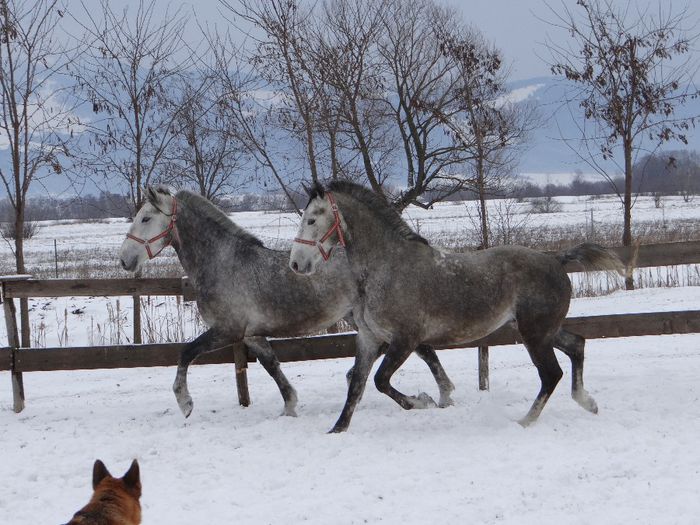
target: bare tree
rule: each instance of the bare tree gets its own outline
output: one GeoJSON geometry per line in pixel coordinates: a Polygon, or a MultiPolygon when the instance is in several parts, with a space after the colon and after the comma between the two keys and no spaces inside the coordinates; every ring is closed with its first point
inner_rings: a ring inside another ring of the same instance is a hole
{"type": "Polygon", "coordinates": [[[79,70],[75,73],[79,91],[90,104],[94,113],[103,117],[90,124],[90,141],[85,164],[95,173],[102,176],[113,185],[115,176],[127,186],[134,208],[139,207],[143,199],[142,190],[157,175],[157,169],[172,138],[171,127],[178,115],[170,91],[173,84],[191,62],[189,52],[181,53],[185,21],[179,12],[159,16],[154,13],[154,0],[140,0],[132,17],[126,8],[120,12],[115,11],[108,0],[100,0],[100,10],[96,13],[93,5],[82,4],[86,21],[82,24],[87,48],[79,70]]]}
{"type": "Polygon", "coordinates": [[[266,178],[271,177],[283,192],[292,209],[298,211],[285,167],[289,160],[284,148],[286,144],[285,137],[279,135],[277,112],[277,102],[285,96],[271,89],[266,81],[258,76],[255,70],[247,67],[245,63],[247,56],[243,51],[240,44],[236,44],[230,34],[208,33],[206,37],[213,58],[210,73],[215,79],[221,94],[219,101],[222,113],[229,121],[236,134],[236,138],[252,165],[252,169],[266,187],[266,178]]]}
{"type": "Polygon", "coordinates": [[[455,141],[468,153],[471,159],[468,164],[473,175],[471,183],[479,202],[480,236],[482,249],[490,246],[490,225],[486,203],[487,199],[494,196],[506,196],[513,191],[511,174],[520,148],[526,141],[530,132],[538,123],[535,106],[526,102],[510,100],[506,84],[509,72],[503,67],[503,59],[499,50],[487,42],[475,28],[455,34],[443,34],[441,45],[443,52],[456,62],[460,80],[456,87],[458,94],[456,106],[459,110],[452,118],[433,108],[455,141]]]}
{"type": "Polygon", "coordinates": [[[427,103],[450,116],[457,110],[455,84],[458,80],[455,63],[441,51],[436,33],[452,24],[456,16],[454,11],[437,6],[433,0],[420,0],[408,3],[397,0],[335,0],[302,8],[297,0],[240,0],[240,4],[221,0],[234,12],[255,26],[259,34],[249,61],[271,89],[280,92],[279,103],[274,111],[279,128],[304,146],[304,168],[312,180],[336,177],[365,180],[376,192],[384,195],[400,210],[411,203],[426,207],[460,190],[468,181],[457,173],[456,167],[467,158],[460,146],[445,138],[444,129],[434,112],[425,109],[427,103]],[[404,190],[391,192],[391,184],[401,184],[404,190]]]}
{"type": "MultiPolygon", "coordinates": [[[[68,144],[72,134],[72,126],[77,123],[72,112],[74,106],[66,95],[64,85],[59,80],[71,62],[70,53],[59,37],[59,23],[65,12],[63,5],[56,0],[0,0],[0,147],[8,146],[9,166],[0,163],[0,178],[14,213],[14,251],[17,273],[26,273],[24,251],[25,211],[30,187],[44,178],[63,171],[65,163],[70,154],[68,144]]],[[[29,346],[29,325],[26,299],[20,303],[22,324],[22,346],[29,346]]]]}
{"type": "Polygon", "coordinates": [[[264,36],[255,41],[255,52],[249,59],[259,76],[273,89],[285,88],[284,96],[280,97],[275,108],[276,124],[285,130],[303,146],[304,160],[312,181],[320,181],[320,171],[316,141],[316,130],[322,92],[307,51],[313,44],[309,37],[314,18],[311,9],[294,0],[242,0],[235,4],[226,0],[220,0],[230,11],[248,22],[264,36]]]}
{"type": "MultiPolygon", "coordinates": [[[[578,104],[593,129],[581,128],[585,161],[612,182],[614,178],[605,167],[605,161],[616,160],[620,149],[623,160],[617,163],[624,175],[624,189],[615,188],[622,201],[624,218],[623,245],[632,245],[633,167],[636,155],[647,148],[653,151],[662,143],[675,139],[687,144],[686,133],[693,120],[679,117],[674,113],[677,107],[700,93],[690,85],[696,68],[690,53],[697,38],[683,29],[690,12],[686,9],[674,13],[659,6],[657,11],[635,10],[629,1],[618,7],[610,0],[577,0],[576,14],[563,1],[559,10],[549,7],[554,19],[551,24],[566,31],[573,40],[573,46],[563,46],[549,39],[547,46],[551,54],[551,72],[556,75],[562,75],[577,87],[569,102],[578,104]]],[[[633,288],[632,276],[626,278],[626,288],[633,288]]]]}
{"type": "Polygon", "coordinates": [[[383,23],[379,50],[386,63],[389,90],[392,96],[386,98],[391,107],[405,157],[406,167],[405,189],[394,200],[394,205],[401,210],[409,204],[427,207],[461,190],[470,181],[459,172],[459,167],[469,159],[469,154],[457,143],[445,139],[443,124],[446,119],[451,120],[460,110],[458,103],[460,75],[456,62],[443,51],[439,35],[455,27],[459,18],[455,10],[439,6],[433,0],[418,0],[408,3],[395,0],[378,13],[383,23]],[[429,192],[431,196],[424,202],[418,198],[429,192]]]}
{"type": "Polygon", "coordinates": [[[221,93],[220,84],[203,72],[196,72],[183,78],[179,90],[180,96],[173,108],[177,115],[171,127],[175,137],[170,144],[159,178],[162,182],[184,185],[192,188],[203,196],[211,200],[244,187],[251,177],[242,174],[243,150],[237,136],[234,120],[229,118],[226,109],[226,93],[221,93]]]}
{"type": "Polygon", "coordinates": [[[328,150],[330,154],[332,177],[368,182],[375,192],[385,194],[384,185],[392,176],[391,165],[395,164],[400,145],[394,126],[393,112],[386,95],[386,64],[379,51],[378,44],[383,24],[381,17],[377,16],[390,3],[385,0],[365,0],[356,2],[337,1],[324,4],[318,32],[314,37],[313,60],[320,84],[325,87],[324,112],[320,121],[327,126],[321,130],[321,138],[327,136],[328,150]]]}

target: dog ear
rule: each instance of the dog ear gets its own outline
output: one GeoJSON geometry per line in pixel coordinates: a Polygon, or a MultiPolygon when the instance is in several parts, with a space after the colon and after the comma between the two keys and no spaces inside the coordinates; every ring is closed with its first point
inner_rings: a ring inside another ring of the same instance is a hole
{"type": "Polygon", "coordinates": [[[97,459],[94,464],[93,469],[93,479],[92,486],[93,484],[93,491],[105,477],[110,477],[111,475],[108,470],[104,464],[101,460],[97,459]]]}
{"type": "Polygon", "coordinates": [[[137,460],[134,459],[129,469],[125,474],[122,479],[127,487],[137,490],[140,496],[141,483],[140,485],[140,468],[137,460]]]}

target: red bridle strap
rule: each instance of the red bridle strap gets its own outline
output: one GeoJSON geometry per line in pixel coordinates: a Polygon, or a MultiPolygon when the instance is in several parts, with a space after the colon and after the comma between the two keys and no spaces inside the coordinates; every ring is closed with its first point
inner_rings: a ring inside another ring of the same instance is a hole
{"type": "Polygon", "coordinates": [[[341,225],[339,210],[333,194],[330,192],[325,192],[331,205],[331,209],[334,215],[334,222],[328,231],[324,234],[320,240],[316,241],[308,240],[299,238],[295,238],[293,242],[314,246],[318,248],[325,262],[330,258],[333,246],[327,252],[322,245],[336,230],[338,233],[338,243],[345,248],[345,240],[341,225]]]}
{"type": "Polygon", "coordinates": [[[135,236],[129,233],[126,234],[126,237],[139,243],[145,246],[149,259],[153,259],[164,249],[172,243],[173,236],[175,237],[178,243],[180,243],[179,235],[176,227],[177,213],[177,202],[174,196],[172,199],[172,206],[169,223],[165,230],[150,239],[146,240],[135,236]],[[150,244],[169,236],[167,242],[155,253],[152,252],[150,244]]]}

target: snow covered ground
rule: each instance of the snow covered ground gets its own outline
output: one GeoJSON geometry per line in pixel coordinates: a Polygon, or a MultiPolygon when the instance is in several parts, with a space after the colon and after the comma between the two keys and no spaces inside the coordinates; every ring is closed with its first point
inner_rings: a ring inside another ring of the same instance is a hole
{"type": "MultiPolygon", "coordinates": [[[[272,381],[257,363],[248,370],[253,405],[245,409],[237,406],[233,366],[192,366],[189,381],[196,408],[188,421],[181,416],[171,391],[175,368],[36,373],[24,374],[28,408],[20,414],[13,414],[9,372],[0,372],[0,524],[63,523],[89,499],[93,460],[101,457],[114,474],[121,475],[135,456],[142,465],[144,524],[216,524],[505,523],[520,524],[697,523],[700,512],[700,381],[700,334],[589,341],[587,347],[586,384],[601,409],[596,417],[584,411],[569,398],[570,373],[566,357],[559,356],[565,375],[537,424],[524,430],[515,421],[527,411],[540,385],[536,372],[523,347],[496,347],[491,353],[491,392],[478,392],[475,350],[449,350],[438,354],[457,387],[454,408],[404,412],[370,383],[347,434],[325,435],[339,414],[346,392],[344,374],[351,364],[349,359],[283,364],[283,369],[300,393],[299,418],[279,417],[283,402],[272,381]]],[[[131,332],[130,299],[66,298],[32,300],[32,344],[94,344],[127,342],[131,332]]],[[[54,238],[60,251],[79,251],[82,258],[114,258],[128,225],[125,220],[86,224],[45,223],[27,246],[29,258],[51,266],[54,238]]],[[[572,301],[569,316],[700,308],[700,287],[646,289],[572,301]]],[[[144,320],[157,327],[154,336],[181,340],[193,337],[200,330],[194,305],[153,297],[144,309],[144,320]]],[[[596,223],[616,223],[622,217],[614,197],[564,199],[561,213],[530,216],[529,227],[586,224],[592,209],[596,223]]],[[[438,205],[432,210],[408,208],[406,219],[425,236],[467,235],[472,226],[464,203],[438,205]]],[[[285,244],[295,235],[298,218],[292,214],[240,213],[231,217],[274,247],[285,244]]],[[[650,198],[640,198],[635,209],[635,221],[669,221],[700,218],[700,206],[669,197],[659,209],[650,198]]],[[[408,393],[437,390],[425,365],[413,356],[395,377],[396,386],[408,393]]],[[[1,245],[0,258],[10,257],[8,246],[1,245]]],[[[0,323],[0,340],[5,340],[4,323],[0,323]]]]}
{"type": "MultiPolygon", "coordinates": [[[[236,404],[233,366],[192,366],[189,380],[196,407],[189,420],[181,418],[170,389],[175,370],[170,368],[24,374],[28,407],[20,414],[12,413],[9,373],[0,373],[0,524],[63,523],[89,499],[93,459],[102,458],[113,473],[121,475],[135,456],[142,466],[144,524],[214,524],[507,523],[518,524],[697,523],[700,512],[700,417],[700,334],[589,341],[587,346],[586,385],[601,407],[598,416],[583,411],[568,395],[570,376],[566,359],[559,357],[566,374],[537,424],[524,430],[515,421],[527,411],[540,383],[523,347],[498,347],[491,352],[491,392],[477,391],[476,353],[472,350],[446,350],[439,355],[457,387],[454,408],[404,412],[370,384],[347,434],[326,436],[344,401],[347,360],[284,364],[283,368],[299,392],[299,418],[278,417],[283,403],[272,381],[258,365],[251,365],[249,375],[253,405],[243,409],[236,404]]],[[[609,297],[578,299],[572,304],[571,315],[632,311],[700,309],[699,287],[614,293],[609,297]]],[[[424,364],[413,357],[396,376],[396,385],[408,393],[437,390],[424,364]]]]}

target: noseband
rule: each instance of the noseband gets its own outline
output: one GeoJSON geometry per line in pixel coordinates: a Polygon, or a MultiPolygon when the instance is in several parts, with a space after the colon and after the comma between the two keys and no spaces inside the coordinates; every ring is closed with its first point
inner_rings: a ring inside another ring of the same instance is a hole
{"type": "Polygon", "coordinates": [[[341,246],[345,247],[345,242],[344,235],[342,231],[338,207],[332,192],[326,192],[334,215],[334,223],[321,239],[317,241],[295,238],[294,242],[318,247],[324,261],[326,261],[330,258],[333,247],[326,251],[323,246],[323,244],[337,229],[338,235],[338,241],[341,246]]]}
{"type": "MultiPolygon", "coordinates": [[[[176,228],[177,212],[177,202],[174,196],[172,199],[172,206],[169,223],[165,230],[152,238],[147,240],[137,237],[129,233],[125,234],[127,238],[135,241],[145,246],[149,259],[153,259],[164,249],[172,243],[173,234],[179,244],[180,241],[178,232],[176,228]],[[152,253],[150,245],[154,242],[168,236],[169,234],[170,236],[166,243],[155,253],[152,253]]],[[[169,214],[163,214],[167,216],[169,214]]]]}

